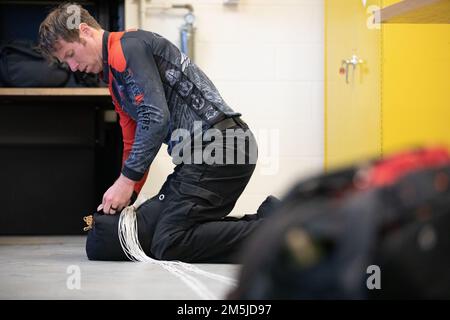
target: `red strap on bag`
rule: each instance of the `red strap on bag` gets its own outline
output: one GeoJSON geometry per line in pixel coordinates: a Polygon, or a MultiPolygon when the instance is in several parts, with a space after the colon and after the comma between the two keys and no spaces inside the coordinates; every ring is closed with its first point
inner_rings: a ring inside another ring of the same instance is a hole
{"type": "Polygon", "coordinates": [[[445,148],[440,147],[438,148],[430,148],[404,152],[385,159],[376,164],[370,169],[368,174],[370,186],[375,187],[389,185],[394,183],[401,177],[411,172],[421,169],[437,167],[450,163],[450,156],[448,150],[445,148]]]}

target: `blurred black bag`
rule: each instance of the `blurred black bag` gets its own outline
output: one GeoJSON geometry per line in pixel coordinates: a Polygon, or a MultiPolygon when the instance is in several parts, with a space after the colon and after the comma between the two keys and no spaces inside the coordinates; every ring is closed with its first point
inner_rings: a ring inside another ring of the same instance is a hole
{"type": "Polygon", "coordinates": [[[6,87],[97,87],[102,86],[98,75],[76,72],[72,72],[67,68],[59,64],[48,62],[43,56],[35,47],[33,42],[25,40],[15,40],[0,47],[0,85],[6,87]]]}
{"type": "Polygon", "coordinates": [[[0,81],[3,86],[12,87],[64,87],[70,78],[70,71],[57,65],[51,65],[34,47],[32,42],[17,40],[4,45],[0,49],[0,81]]]}
{"type": "Polygon", "coordinates": [[[299,182],[282,201],[282,205],[254,235],[242,253],[243,263],[237,288],[228,294],[230,299],[434,299],[450,299],[450,238],[447,233],[450,228],[450,165],[430,165],[425,168],[406,170],[405,174],[397,177],[394,182],[374,187],[364,183],[362,170],[367,173],[367,168],[354,167],[299,182]],[[379,289],[371,287],[372,276],[376,273],[372,267],[379,268],[379,289]]]}

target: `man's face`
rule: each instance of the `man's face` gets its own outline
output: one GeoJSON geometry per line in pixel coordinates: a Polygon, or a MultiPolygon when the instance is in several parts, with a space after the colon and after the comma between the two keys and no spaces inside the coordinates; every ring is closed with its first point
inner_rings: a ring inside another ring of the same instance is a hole
{"type": "Polygon", "coordinates": [[[101,51],[96,44],[93,38],[89,37],[80,36],[80,42],[67,42],[61,39],[57,41],[57,49],[54,55],[60,62],[65,62],[69,66],[72,71],[79,71],[87,73],[92,73],[96,74],[101,72],[103,68],[102,63],[101,51]]]}

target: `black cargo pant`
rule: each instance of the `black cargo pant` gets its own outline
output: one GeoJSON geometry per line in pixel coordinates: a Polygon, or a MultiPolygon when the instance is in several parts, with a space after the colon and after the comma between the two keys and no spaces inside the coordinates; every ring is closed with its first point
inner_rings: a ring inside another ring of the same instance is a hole
{"type": "MultiPolygon", "coordinates": [[[[243,243],[262,221],[257,219],[238,219],[226,218],[233,208],[236,202],[248,183],[256,166],[255,154],[250,153],[256,149],[256,140],[244,122],[229,129],[237,129],[246,130],[245,144],[235,139],[233,143],[223,144],[224,164],[180,164],[176,166],[173,173],[169,175],[159,193],[159,199],[163,204],[152,240],[151,251],[155,258],[165,260],[179,260],[189,262],[237,262],[237,253],[243,243]],[[237,154],[245,152],[245,164],[227,163],[224,154],[232,149],[237,159],[237,154]]],[[[221,130],[225,138],[226,131],[221,130]]]]}

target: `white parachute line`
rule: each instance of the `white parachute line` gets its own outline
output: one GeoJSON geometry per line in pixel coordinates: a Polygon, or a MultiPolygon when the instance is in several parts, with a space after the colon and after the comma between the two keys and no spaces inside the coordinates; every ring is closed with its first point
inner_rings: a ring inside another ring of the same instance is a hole
{"type": "Polygon", "coordinates": [[[136,213],[137,208],[146,200],[142,200],[123,209],[120,215],[118,227],[118,231],[119,241],[125,254],[131,261],[152,263],[159,265],[180,279],[198,295],[203,299],[218,299],[201,281],[183,271],[182,269],[194,273],[231,285],[236,285],[236,280],[213,273],[205,271],[193,265],[179,261],[162,261],[154,259],[146,255],[141,246],[138,239],[138,231],[136,213]]]}

